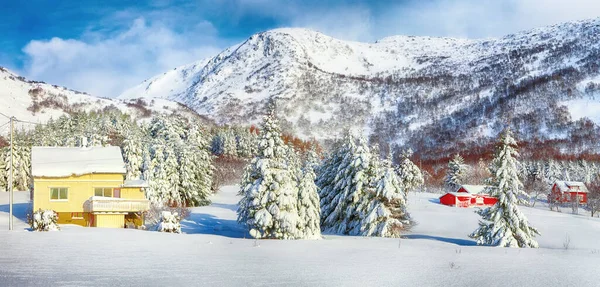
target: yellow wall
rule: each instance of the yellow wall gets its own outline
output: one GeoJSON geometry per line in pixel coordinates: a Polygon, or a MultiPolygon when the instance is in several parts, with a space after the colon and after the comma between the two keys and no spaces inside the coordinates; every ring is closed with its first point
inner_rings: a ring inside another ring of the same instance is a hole
{"type": "MultiPolygon", "coordinates": [[[[43,209],[51,209],[57,212],[83,212],[83,208],[84,202],[94,195],[94,188],[99,187],[118,188],[123,184],[124,176],[121,174],[86,174],[86,175],[57,178],[38,177],[34,178],[33,207],[34,210],[43,209]],[[64,187],[68,188],[68,200],[50,200],[50,187],[64,187]]],[[[145,199],[144,192],[139,188],[121,188],[121,198],[138,199],[145,199]]]]}
{"type": "Polygon", "coordinates": [[[84,226],[88,226],[91,219],[92,214],[88,213],[78,212],[79,213],[67,212],[59,212],[58,214],[58,218],[57,222],[59,225],[62,224],[74,224],[84,226]]]}
{"type": "Polygon", "coordinates": [[[136,199],[146,199],[145,196],[145,195],[141,188],[137,187],[133,188],[134,187],[129,187],[127,188],[121,188],[121,198],[136,199]]]}
{"type": "Polygon", "coordinates": [[[94,226],[96,227],[109,228],[123,228],[124,226],[124,219],[125,215],[123,214],[107,214],[97,213],[99,214],[94,214],[94,226]]]}

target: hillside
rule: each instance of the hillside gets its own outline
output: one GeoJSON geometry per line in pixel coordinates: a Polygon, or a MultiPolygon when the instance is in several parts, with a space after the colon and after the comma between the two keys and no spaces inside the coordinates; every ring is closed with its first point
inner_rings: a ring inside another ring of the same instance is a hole
{"type": "MultiPolygon", "coordinates": [[[[100,98],[58,86],[35,81],[28,80],[0,66],[0,113],[15,117],[20,120],[36,123],[44,123],[51,119],[76,111],[83,111],[100,110],[105,108],[114,107],[141,120],[148,118],[154,113],[164,113],[168,114],[175,113],[190,117],[197,117],[198,115],[183,105],[167,100],[160,99],[142,100],[124,100],[100,98]]],[[[0,128],[0,135],[6,135],[9,127],[5,125],[0,128]]],[[[0,126],[9,120],[0,116],[0,126]]],[[[16,127],[31,127],[31,125],[23,125],[17,122],[16,127]]]]}
{"type": "Polygon", "coordinates": [[[147,98],[161,98],[180,102],[219,123],[248,124],[257,121],[268,98],[277,97],[285,129],[307,138],[332,139],[347,129],[364,132],[385,148],[387,142],[400,146],[409,146],[430,158],[439,158],[457,150],[468,151],[488,144],[508,122],[513,126],[521,140],[548,153],[564,153],[568,154],[597,153],[600,149],[594,139],[598,139],[600,118],[591,107],[600,107],[600,18],[591,20],[570,22],[523,32],[496,39],[481,39],[475,40],[427,37],[394,36],[372,43],[342,41],[307,29],[277,29],[254,35],[242,43],[227,49],[215,57],[177,68],[145,81],[120,95],[120,99],[147,98]]]}

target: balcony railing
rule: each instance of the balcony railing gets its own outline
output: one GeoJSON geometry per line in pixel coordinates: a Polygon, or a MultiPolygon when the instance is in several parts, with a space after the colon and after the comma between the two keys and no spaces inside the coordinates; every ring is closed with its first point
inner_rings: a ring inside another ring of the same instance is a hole
{"type": "Polygon", "coordinates": [[[101,198],[93,197],[84,202],[84,212],[135,212],[146,211],[150,209],[150,204],[148,200],[142,199],[123,199],[101,198]]]}

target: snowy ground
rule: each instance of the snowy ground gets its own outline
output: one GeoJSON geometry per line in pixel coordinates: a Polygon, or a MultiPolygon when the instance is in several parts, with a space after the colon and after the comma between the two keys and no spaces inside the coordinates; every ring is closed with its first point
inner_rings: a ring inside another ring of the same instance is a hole
{"type": "Polygon", "coordinates": [[[466,235],[476,228],[478,217],[471,209],[460,209],[443,206],[436,203],[439,195],[423,193],[411,195],[410,210],[418,224],[405,239],[390,239],[337,236],[325,236],[325,240],[309,241],[285,241],[244,239],[245,233],[235,222],[236,187],[228,187],[213,198],[213,205],[194,209],[190,218],[182,224],[186,234],[178,235],[138,230],[86,228],[64,224],[60,232],[38,233],[26,231],[25,214],[28,206],[26,193],[18,193],[15,201],[16,231],[8,232],[8,193],[0,194],[0,285],[57,285],[74,286],[133,285],[155,286],[159,285],[262,286],[268,285],[303,286],[542,286],[599,286],[600,281],[597,271],[600,266],[600,219],[548,211],[541,208],[522,208],[530,221],[543,235],[539,237],[540,249],[513,249],[476,246],[466,235]],[[562,247],[568,233],[571,242],[568,251],[562,247]]]}

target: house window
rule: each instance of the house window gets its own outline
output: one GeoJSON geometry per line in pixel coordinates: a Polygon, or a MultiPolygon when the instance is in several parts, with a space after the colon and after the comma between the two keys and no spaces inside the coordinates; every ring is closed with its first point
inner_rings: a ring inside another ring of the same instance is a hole
{"type": "Polygon", "coordinates": [[[50,199],[53,200],[67,200],[68,198],[68,188],[50,188],[50,199]]]}
{"type": "Polygon", "coordinates": [[[113,197],[113,188],[101,188],[96,187],[98,188],[94,188],[94,195],[97,196],[109,197],[113,197]]]}

